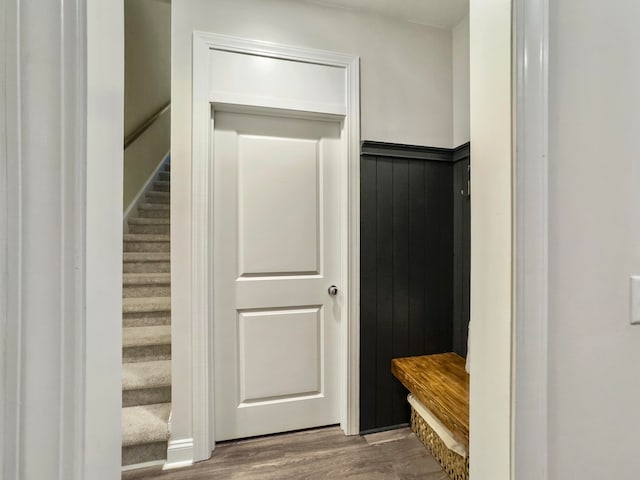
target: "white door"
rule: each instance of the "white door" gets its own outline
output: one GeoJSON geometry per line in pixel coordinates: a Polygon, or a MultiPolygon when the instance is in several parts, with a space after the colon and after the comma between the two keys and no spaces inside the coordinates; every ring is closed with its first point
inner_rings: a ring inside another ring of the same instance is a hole
{"type": "Polygon", "coordinates": [[[214,290],[215,384],[215,439],[220,440],[246,437],[339,423],[340,337],[342,291],[332,296],[328,289],[335,285],[339,290],[341,273],[340,212],[344,181],[339,177],[345,157],[339,122],[311,120],[262,115],[217,112],[214,119],[214,290]]]}

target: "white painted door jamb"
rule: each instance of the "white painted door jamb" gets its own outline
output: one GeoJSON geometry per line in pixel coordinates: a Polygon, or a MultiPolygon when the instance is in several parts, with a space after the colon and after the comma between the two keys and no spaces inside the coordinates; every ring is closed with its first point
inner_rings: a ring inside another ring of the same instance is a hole
{"type": "Polygon", "coordinates": [[[514,263],[514,300],[515,316],[513,328],[512,356],[514,368],[512,391],[512,480],[546,480],[548,476],[548,392],[547,388],[548,368],[547,338],[548,306],[548,35],[548,0],[517,0],[514,4],[514,42],[515,52],[514,79],[515,83],[514,120],[515,160],[514,169],[515,206],[514,239],[515,252],[514,263]]]}
{"type": "Polygon", "coordinates": [[[18,0],[7,0],[0,5],[0,82],[0,160],[0,209],[1,287],[0,373],[0,479],[108,480],[120,475],[121,362],[122,140],[124,88],[124,27],[123,2],[78,1],[37,3],[18,0]]]}
{"type": "MultiPolygon", "coordinates": [[[[344,127],[348,145],[348,163],[345,178],[348,201],[344,209],[346,233],[343,237],[343,251],[347,253],[347,268],[343,275],[348,320],[343,328],[342,369],[344,376],[342,383],[342,402],[341,426],[347,435],[359,434],[359,163],[360,143],[359,110],[359,59],[354,56],[247,40],[194,31],[193,43],[192,182],[192,298],[192,380],[193,461],[209,458],[215,445],[213,415],[212,318],[211,292],[212,282],[211,260],[212,217],[212,177],[210,144],[212,129],[212,108],[209,93],[209,50],[214,49],[244,53],[259,54],[260,56],[340,67],[346,70],[346,117],[344,127]]],[[[281,105],[282,109],[312,111],[307,105],[281,105]]]]}

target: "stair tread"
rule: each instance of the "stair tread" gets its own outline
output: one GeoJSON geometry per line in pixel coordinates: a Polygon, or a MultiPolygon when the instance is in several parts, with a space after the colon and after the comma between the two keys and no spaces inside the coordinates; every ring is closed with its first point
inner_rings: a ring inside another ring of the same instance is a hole
{"type": "Polygon", "coordinates": [[[158,285],[165,285],[170,283],[170,273],[123,273],[123,285],[151,285],[149,284],[158,285]]]}
{"type": "Polygon", "coordinates": [[[169,439],[168,422],[171,409],[171,403],[163,403],[140,406],[126,407],[122,409],[122,446],[125,447],[165,441],[169,439]]]}
{"type": "Polygon", "coordinates": [[[147,218],[143,217],[131,217],[127,220],[129,224],[138,225],[170,225],[170,218],[158,217],[147,218]]]}
{"type": "Polygon", "coordinates": [[[137,215],[126,220],[132,233],[123,235],[123,296],[123,324],[129,326],[123,326],[122,341],[123,352],[122,380],[123,404],[132,406],[123,407],[121,422],[123,451],[129,456],[123,456],[123,461],[127,464],[140,462],[140,455],[147,455],[150,450],[154,458],[167,448],[161,444],[170,439],[168,424],[171,411],[171,382],[172,368],[168,353],[171,345],[171,298],[168,293],[171,281],[170,266],[170,195],[170,165],[166,163],[161,174],[157,176],[141,203],[137,204],[137,215]],[[155,297],[135,297],[146,293],[155,297]]]}
{"type": "Polygon", "coordinates": [[[170,235],[160,234],[124,234],[124,242],[170,242],[170,235]]]}
{"type": "Polygon", "coordinates": [[[144,203],[140,205],[139,209],[146,210],[170,210],[170,204],[154,203],[144,203]]]}
{"type": "Polygon", "coordinates": [[[170,262],[170,252],[124,252],[123,257],[123,261],[128,263],[131,262],[170,262]]]}
{"type": "Polygon", "coordinates": [[[171,344],[171,327],[168,325],[161,325],[157,326],[127,327],[123,328],[123,347],[127,348],[134,347],[161,345],[171,344]]]}
{"type": "Polygon", "coordinates": [[[167,312],[171,310],[171,297],[131,297],[129,298],[123,298],[123,313],[132,313],[155,312],[167,312]]]}
{"type": "Polygon", "coordinates": [[[152,361],[133,363],[127,363],[123,364],[122,386],[122,390],[132,390],[168,387],[171,385],[171,360],[156,360],[152,361]]]}
{"type": "Polygon", "coordinates": [[[145,202],[152,204],[163,204],[168,205],[170,201],[170,191],[152,190],[146,193],[146,197],[145,202]]]}

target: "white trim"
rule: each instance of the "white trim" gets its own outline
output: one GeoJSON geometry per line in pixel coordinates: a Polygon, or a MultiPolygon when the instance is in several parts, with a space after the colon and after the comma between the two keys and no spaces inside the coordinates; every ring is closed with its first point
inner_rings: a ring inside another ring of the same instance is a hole
{"type": "Polygon", "coordinates": [[[348,322],[345,322],[344,359],[343,371],[347,374],[344,381],[345,409],[341,423],[341,427],[347,435],[357,435],[360,431],[360,64],[358,56],[344,59],[347,76],[347,119],[345,125],[348,147],[347,155],[349,168],[347,181],[347,234],[343,248],[347,253],[346,292],[348,322]]]}
{"type": "Polygon", "coordinates": [[[213,373],[212,310],[210,303],[210,290],[212,275],[209,243],[212,236],[212,170],[210,166],[211,100],[208,87],[209,49],[255,54],[276,58],[341,67],[347,71],[347,97],[345,129],[348,146],[348,174],[345,180],[348,203],[343,224],[348,229],[343,248],[347,255],[348,271],[343,272],[346,305],[349,321],[345,322],[343,334],[344,347],[341,362],[345,375],[342,385],[341,425],[346,434],[353,435],[359,433],[359,200],[359,150],[360,146],[359,71],[359,57],[199,32],[194,32],[193,38],[192,175],[192,259],[192,357],[193,374],[192,411],[194,450],[194,461],[207,459],[215,446],[213,419],[213,373]]]}
{"type": "Polygon", "coordinates": [[[81,393],[85,401],[83,441],[84,453],[76,461],[83,461],[81,478],[96,480],[118,479],[121,471],[121,459],[122,293],[122,268],[123,154],[122,139],[124,127],[124,3],[98,0],[83,0],[79,2],[61,2],[65,4],[87,4],[82,17],[86,23],[86,28],[79,37],[83,43],[83,58],[87,58],[84,68],[76,70],[78,74],[86,79],[84,133],[86,140],[84,155],[86,172],[83,186],[86,193],[85,262],[85,302],[83,306],[84,338],[84,383],[81,393]]]}
{"type": "Polygon", "coordinates": [[[293,101],[268,97],[260,97],[253,95],[243,95],[235,93],[217,93],[210,95],[210,103],[215,104],[223,104],[259,108],[278,109],[305,112],[311,112],[338,116],[342,117],[346,116],[346,109],[344,105],[339,105],[299,101],[293,101]]]}
{"type": "Polygon", "coordinates": [[[2,439],[3,457],[2,474],[9,478],[27,478],[21,467],[24,458],[32,458],[37,446],[55,453],[42,462],[41,468],[52,478],[82,479],[84,408],[84,354],[83,350],[84,314],[84,164],[84,44],[82,37],[82,5],[49,4],[36,14],[19,0],[11,0],[3,6],[3,26],[5,46],[2,51],[3,75],[3,133],[6,143],[5,199],[6,217],[3,222],[2,246],[8,262],[2,266],[6,282],[6,318],[3,314],[3,374],[2,394],[4,398],[2,439]],[[51,376],[57,379],[55,392],[45,392],[38,375],[51,376]],[[26,59],[20,54],[23,48],[31,50],[36,41],[44,42],[26,59]],[[58,126],[41,136],[43,122],[58,126]],[[33,419],[46,417],[46,421],[36,430],[33,419]],[[41,263],[42,256],[50,256],[56,263],[41,263]],[[45,185],[40,175],[51,174],[45,185]],[[32,334],[41,326],[42,336],[32,334]],[[38,134],[39,142],[31,141],[38,134]]]}
{"type": "Polygon", "coordinates": [[[122,466],[121,471],[124,472],[135,470],[152,467],[164,465],[164,460],[154,460],[156,461],[143,462],[143,463],[127,465],[126,466],[122,466]]]}
{"type": "Polygon", "coordinates": [[[193,464],[194,453],[193,450],[194,445],[193,438],[187,438],[189,439],[173,440],[169,442],[167,452],[167,460],[163,467],[163,470],[167,470],[189,466],[193,464]]]}
{"type": "Polygon", "coordinates": [[[207,45],[208,49],[214,49],[223,51],[250,54],[273,58],[345,68],[349,67],[358,57],[352,55],[276,43],[203,32],[195,31],[193,40],[201,46],[207,45]]]}
{"type": "Polygon", "coordinates": [[[215,112],[222,112],[263,115],[277,117],[324,121],[333,122],[341,122],[345,115],[344,114],[334,114],[327,112],[323,112],[321,106],[316,110],[300,110],[296,108],[285,108],[265,107],[254,105],[247,105],[232,103],[226,103],[212,102],[212,106],[215,112]]]}
{"type": "Polygon", "coordinates": [[[508,480],[512,470],[512,396],[513,380],[512,357],[512,335],[514,315],[513,300],[514,227],[513,220],[514,203],[513,190],[513,79],[514,49],[512,44],[513,26],[512,0],[470,0],[470,72],[471,180],[471,244],[470,349],[472,357],[470,364],[470,427],[469,464],[471,480],[508,480]]]}
{"type": "Polygon", "coordinates": [[[118,159],[122,152],[122,68],[123,22],[118,4],[100,12],[98,0],[47,3],[36,6],[21,0],[3,1],[2,98],[3,159],[6,153],[6,182],[2,244],[8,263],[2,266],[7,298],[3,308],[4,343],[1,347],[3,375],[2,475],[3,479],[111,479],[120,471],[120,331],[121,299],[121,239],[120,224],[122,187],[118,159]]]}
{"type": "Polygon", "coordinates": [[[512,478],[519,480],[544,480],[548,478],[548,356],[547,347],[548,337],[548,121],[548,0],[516,0],[514,21],[515,59],[514,71],[515,81],[514,129],[516,150],[514,157],[515,215],[514,230],[514,300],[515,314],[512,358],[514,363],[512,410],[513,441],[512,460],[512,478]]]}
{"type": "Polygon", "coordinates": [[[213,275],[210,242],[212,235],[212,200],[209,193],[212,187],[212,172],[209,155],[209,129],[211,122],[211,110],[208,99],[208,75],[207,70],[209,45],[204,41],[198,42],[199,37],[194,33],[193,58],[192,159],[192,205],[191,228],[192,253],[191,260],[192,269],[191,290],[192,364],[192,408],[193,462],[208,459],[215,446],[213,415],[214,381],[213,377],[212,352],[212,315],[213,309],[210,303],[210,288],[213,275]]]}
{"type": "Polygon", "coordinates": [[[146,193],[151,190],[155,179],[161,169],[166,163],[170,155],[170,151],[166,153],[142,186],[134,198],[130,203],[126,209],[123,216],[123,229],[124,233],[128,233],[128,224],[127,222],[130,216],[137,214],[137,208],[146,193]]]}
{"type": "Polygon", "coordinates": [[[19,42],[18,0],[8,0],[0,6],[0,23],[3,31],[0,49],[0,129],[0,172],[1,178],[0,191],[3,195],[0,216],[0,263],[0,292],[1,296],[0,327],[0,397],[0,478],[11,479],[19,477],[19,433],[20,403],[21,329],[22,321],[20,272],[21,216],[20,168],[21,158],[20,126],[21,122],[19,104],[20,93],[19,42]]]}

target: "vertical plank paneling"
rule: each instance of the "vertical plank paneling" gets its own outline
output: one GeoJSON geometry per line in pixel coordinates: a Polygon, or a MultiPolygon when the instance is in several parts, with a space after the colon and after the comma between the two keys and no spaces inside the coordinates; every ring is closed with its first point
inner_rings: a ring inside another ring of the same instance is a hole
{"type": "Polygon", "coordinates": [[[390,363],[393,351],[393,207],[393,160],[386,158],[378,158],[377,167],[377,218],[376,235],[377,293],[377,350],[376,425],[392,425],[393,414],[392,410],[393,406],[392,394],[395,380],[390,371],[390,363]]]}
{"type": "Polygon", "coordinates": [[[450,194],[452,182],[452,164],[430,162],[425,164],[425,222],[427,231],[426,238],[426,265],[424,275],[426,314],[424,346],[424,354],[443,353],[451,351],[452,341],[453,274],[452,229],[453,221],[452,198],[450,194]]]}
{"type": "MultiPolygon", "coordinates": [[[[392,319],[393,335],[393,342],[392,354],[388,361],[390,366],[392,358],[406,356],[408,349],[409,317],[409,190],[409,159],[395,159],[393,163],[393,194],[392,198],[393,218],[393,267],[392,271],[393,279],[393,315],[392,319]]],[[[392,410],[392,424],[400,424],[406,421],[409,411],[404,387],[392,377],[393,392],[391,392],[392,410]]]]}
{"type": "MultiPolygon", "coordinates": [[[[461,336],[461,344],[460,355],[466,357],[467,353],[470,313],[470,296],[471,262],[471,221],[470,217],[471,213],[471,196],[469,193],[463,200],[463,207],[462,211],[463,227],[462,231],[463,265],[462,272],[458,274],[462,276],[462,313],[461,336]]],[[[465,171],[470,164],[470,159],[465,160],[465,171]]]]}
{"type": "Polygon", "coordinates": [[[468,327],[470,312],[469,308],[470,286],[470,198],[468,194],[468,174],[469,158],[455,162],[453,169],[454,175],[453,199],[454,203],[454,287],[453,291],[454,297],[453,326],[454,330],[453,339],[453,351],[462,356],[466,356],[467,350],[468,327]]]}
{"type": "Polygon", "coordinates": [[[386,144],[375,143],[373,150],[363,153],[361,173],[361,381],[360,402],[361,431],[377,430],[409,422],[409,415],[405,390],[389,371],[391,358],[447,352],[452,350],[455,337],[457,350],[464,342],[466,352],[466,329],[461,329],[462,320],[454,324],[454,318],[463,319],[468,307],[468,283],[464,278],[469,252],[465,246],[468,239],[461,230],[454,233],[454,221],[457,229],[468,220],[468,204],[455,202],[453,150],[391,145],[392,153],[385,152],[386,144]],[[457,256],[454,260],[454,243],[457,256]]]}
{"type": "Polygon", "coordinates": [[[470,275],[471,261],[470,257],[471,253],[471,221],[470,217],[471,209],[470,205],[471,201],[471,197],[468,191],[468,186],[467,182],[468,176],[467,170],[470,164],[470,158],[462,162],[465,175],[465,194],[462,199],[462,221],[463,223],[461,231],[462,243],[462,270],[456,274],[462,277],[462,312],[460,330],[460,343],[461,341],[460,355],[467,356],[468,327],[470,318],[470,275]]]}
{"type": "Polygon", "coordinates": [[[360,419],[361,431],[374,429],[376,425],[375,410],[375,402],[377,379],[376,371],[377,353],[377,285],[376,281],[377,269],[376,257],[377,233],[377,159],[373,156],[363,156],[361,163],[361,244],[361,304],[360,354],[361,358],[360,387],[360,419]]]}
{"type": "Polygon", "coordinates": [[[451,352],[453,348],[453,261],[453,199],[450,194],[453,181],[453,170],[452,166],[447,167],[440,162],[439,167],[440,181],[438,185],[437,198],[442,199],[440,220],[442,227],[438,237],[439,241],[437,249],[441,254],[438,259],[437,272],[442,281],[439,282],[441,294],[439,298],[438,310],[440,331],[439,329],[439,337],[438,352],[451,352]]]}
{"type": "Polygon", "coordinates": [[[411,356],[422,355],[424,351],[425,320],[426,316],[424,286],[424,278],[426,255],[425,190],[425,161],[410,161],[409,166],[409,254],[410,260],[409,273],[409,346],[407,354],[411,356]]]}
{"type": "Polygon", "coordinates": [[[453,269],[454,273],[453,292],[453,351],[461,355],[465,355],[461,352],[463,345],[461,324],[463,323],[463,280],[460,274],[463,270],[464,261],[463,240],[462,232],[463,226],[463,198],[466,194],[466,173],[463,169],[463,162],[456,162],[453,167],[453,188],[452,192],[454,209],[454,238],[453,269]]]}

